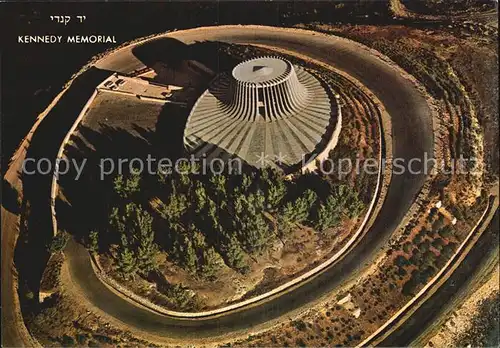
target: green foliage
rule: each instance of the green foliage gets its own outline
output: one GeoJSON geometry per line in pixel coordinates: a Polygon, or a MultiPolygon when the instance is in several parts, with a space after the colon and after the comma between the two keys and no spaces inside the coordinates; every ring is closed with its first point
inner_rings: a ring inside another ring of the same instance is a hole
{"type": "Polygon", "coordinates": [[[193,274],[197,274],[207,279],[212,280],[223,263],[221,256],[216,251],[213,247],[208,247],[204,234],[197,230],[195,225],[191,224],[188,229],[184,234],[180,235],[178,240],[174,244],[173,250],[171,254],[183,268],[193,274]]]}
{"type": "Polygon", "coordinates": [[[93,230],[89,232],[89,237],[88,235],[89,241],[88,248],[91,253],[96,253],[98,252],[99,244],[99,235],[98,231],[94,230],[93,230]]]}
{"type": "Polygon", "coordinates": [[[234,214],[232,224],[232,228],[237,234],[242,245],[248,253],[261,252],[272,237],[271,230],[263,215],[265,199],[262,191],[258,190],[245,196],[239,193],[235,198],[234,207],[234,214]]]}
{"type": "Polygon", "coordinates": [[[278,233],[280,237],[285,237],[289,235],[293,230],[295,226],[295,224],[292,220],[290,215],[292,214],[286,212],[290,210],[286,210],[286,206],[282,213],[278,215],[277,220],[278,233]]]}
{"type": "Polygon", "coordinates": [[[201,275],[205,278],[210,279],[215,279],[215,275],[220,268],[220,267],[223,262],[221,256],[217,253],[213,247],[211,247],[202,251],[202,260],[200,270],[201,275]]]}
{"type": "Polygon", "coordinates": [[[162,218],[166,219],[172,229],[177,229],[181,222],[181,218],[186,212],[188,208],[188,203],[186,195],[177,194],[175,188],[169,196],[167,203],[160,206],[160,213],[162,218]]]}
{"type": "Polygon", "coordinates": [[[186,287],[185,287],[180,284],[176,284],[174,285],[170,284],[165,288],[159,289],[169,300],[172,303],[177,307],[181,309],[187,308],[191,308],[193,305],[193,298],[190,294],[186,287]]]}
{"type": "Polygon", "coordinates": [[[421,252],[425,252],[429,250],[431,245],[430,241],[426,240],[418,244],[418,248],[421,252]]]}
{"type": "Polygon", "coordinates": [[[139,233],[136,244],[137,246],[135,256],[136,256],[139,269],[144,273],[146,273],[156,269],[156,258],[158,251],[158,247],[154,241],[154,232],[152,228],[152,217],[148,213],[143,211],[142,215],[138,216],[139,222],[138,227],[139,233]]]}
{"type": "Polygon", "coordinates": [[[138,270],[144,273],[154,270],[156,267],[155,259],[158,252],[158,247],[154,241],[153,219],[151,215],[140,206],[134,203],[129,203],[123,208],[113,208],[110,217],[110,228],[119,234],[120,242],[117,258],[117,268],[122,275],[127,278],[138,270]]]}
{"type": "Polygon", "coordinates": [[[191,173],[194,173],[198,171],[199,167],[196,163],[194,163],[187,161],[181,161],[176,164],[176,172],[178,175],[179,180],[182,186],[186,187],[190,186],[191,182],[191,178],[190,177],[191,173]]]}
{"type": "Polygon", "coordinates": [[[223,175],[212,175],[209,180],[212,185],[213,190],[220,195],[221,198],[225,196],[226,194],[226,177],[223,175]]]}
{"type": "Polygon", "coordinates": [[[421,243],[422,239],[422,236],[420,234],[416,234],[413,239],[413,241],[416,245],[417,244],[421,243]]]}
{"type": "Polygon", "coordinates": [[[274,182],[269,183],[269,186],[267,191],[266,208],[271,211],[275,211],[279,207],[285,196],[287,192],[286,186],[283,180],[279,180],[274,182]]]}
{"type": "Polygon", "coordinates": [[[126,236],[122,234],[122,244],[118,251],[116,259],[117,267],[118,272],[122,275],[123,278],[128,279],[135,274],[138,269],[135,257],[133,253],[127,245],[126,236]]]}
{"type": "Polygon", "coordinates": [[[441,251],[444,245],[445,245],[444,241],[440,238],[436,238],[432,243],[432,246],[436,249],[440,251],[441,251]]]}
{"type": "Polygon", "coordinates": [[[433,223],[432,228],[433,231],[437,231],[443,228],[445,224],[444,216],[441,214],[439,214],[438,219],[433,223]]]}
{"type": "Polygon", "coordinates": [[[186,237],[183,238],[183,243],[180,248],[181,255],[183,255],[183,265],[186,269],[192,273],[195,273],[197,268],[197,258],[196,251],[191,241],[191,240],[186,237]]]}
{"type": "Polygon", "coordinates": [[[47,248],[47,251],[52,254],[62,251],[65,247],[69,239],[69,235],[67,233],[63,232],[59,232],[56,236],[54,236],[49,245],[47,248]]]}
{"type": "Polygon", "coordinates": [[[313,191],[308,189],[297,199],[293,202],[288,202],[285,206],[282,212],[284,216],[285,221],[290,221],[296,224],[302,223],[306,221],[309,215],[311,208],[317,197],[316,193],[313,191]]]}
{"type": "Polygon", "coordinates": [[[416,248],[412,250],[412,255],[410,259],[411,264],[415,265],[419,265],[422,261],[422,253],[416,248]]]}
{"type": "Polygon", "coordinates": [[[195,195],[195,211],[196,213],[200,213],[205,207],[207,203],[207,196],[206,191],[203,185],[199,182],[197,182],[196,187],[194,191],[195,195]]]}
{"type": "Polygon", "coordinates": [[[294,321],[293,324],[297,330],[301,331],[305,331],[307,330],[307,326],[305,322],[302,320],[296,320],[298,321],[294,321]]]}
{"type": "Polygon", "coordinates": [[[226,257],[227,262],[229,266],[233,268],[242,273],[246,273],[248,270],[248,266],[245,260],[245,254],[238,241],[234,235],[229,238],[229,240],[223,245],[222,249],[226,257]]]}
{"type": "Polygon", "coordinates": [[[133,172],[129,176],[125,179],[123,175],[117,175],[113,181],[114,191],[122,198],[126,199],[131,197],[132,195],[140,190],[140,174],[133,172]]]}
{"type": "Polygon", "coordinates": [[[424,253],[423,254],[423,261],[424,265],[430,266],[433,265],[436,259],[436,256],[432,251],[428,250],[424,253]]]}
{"type": "Polygon", "coordinates": [[[401,268],[407,266],[409,263],[408,259],[401,255],[398,255],[394,260],[394,264],[399,268],[401,268]]]}
{"type": "MultiPolygon", "coordinates": [[[[282,173],[275,169],[265,168],[258,170],[251,169],[240,177],[230,177],[225,174],[202,176],[187,162],[180,162],[176,171],[157,178],[156,183],[164,192],[158,196],[165,200],[156,207],[160,217],[166,222],[167,227],[165,234],[156,236],[169,258],[191,273],[212,279],[224,261],[232,268],[242,273],[248,272],[247,254],[262,253],[275,239],[274,222],[278,225],[278,233],[282,236],[288,235],[297,224],[308,224],[322,229],[335,225],[345,216],[355,216],[364,206],[351,188],[340,185],[334,189],[333,194],[320,205],[316,204],[317,194],[309,188],[293,201],[289,200],[288,187],[297,187],[292,183],[288,184],[282,173]]],[[[155,232],[153,228],[153,217],[138,204],[130,202],[130,198],[139,191],[140,177],[134,173],[127,177],[117,176],[113,183],[117,196],[125,201],[110,210],[108,228],[110,237],[120,241],[116,254],[117,270],[127,278],[137,272],[148,273],[156,268],[155,261],[159,249],[155,242],[155,232]]],[[[89,236],[89,250],[96,252],[99,242],[99,234],[92,232],[89,236]]],[[[158,226],[164,226],[163,222],[159,221],[158,226]]]]}
{"type": "Polygon", "coordinates": [[[83,334],[77,334],[76,337],[77,342],[79,346],[81,346],[85,345],[85,344],[87,340],[87,336],[83,334]]]}
{"type": "Polygon", "coordinates": [[[409,242],[405,242],[403,245],[403,250],[405,253],[409,253],[411,250],[411,246],[413,245],[409,242]]]}
{"type": "Polygon", "coordinates": [[[415,294],[417,289],[420,284],[426,284],[429,279],[429,278],[433,272],[433,268],[432,267],[428,267],[423,270],[425,271],[420,271],[416,270],[412,271],[411,278],[403,285],[402,292],[403,294],[408,296],[413,295],[415,294]]]}
{"type": "Polygon", "coordinates": [[[75,339],[72,337],[67,335],[63,335],[62,340],[61,338],[61,343],[63,347],[72,347],[76,345],[75,339]]]}
{"type": "Polygon", "coordinates": [[[287,188],[283,176],[274,169],[268,168],[270,167],[266,167],[260,170],[260,181],[259,185],[262,189],[266,198],[265,200],[266,210],[273,212],[277,210],[281,204],[287,192],[287,188]]]}
{"type": "Polygon", "coordinates": [[[250,253],[258,252],[262,252],[271,239],[271,232],[268,223],[264,219],[263,214],[257,214],[253,218],[247,217],[241,221],[241,234],[243,238],[243,245],[246,250],[250,253]]]}
{"type": "Polygon", "coordinates": [[[344,216],[351,218],[358,216],[364,208],[364,204],[353,189],[346,185],[339,185],[333,188],[331,195],[327,199],[325,203],[320,205],[317,211],[317,215],[315,227],[318,231],[323,231],[328,228],[336,226],[344,216]]]}
{"type": "Polygon", "coordinates": [[[444,245],[441,251],[441,255],[448,259],[454,254],[455,250],[455,244],[453,243],[449,243],[446,245],[444,245]]]}
{"type": "Polygon", "coordinates": [[[453,236],[454,234],[454,233],[453,229],[449,226],[445,226],[437,232],[443,238],[447,239],[453,236]]]}
{"type": "Polygon", "coordinates": [[[193,274],[196,273],[197,267],[197,256],[196,251],[190,238],[186,235],[178,235],[178,238],[174,242],[170,256],[178,262],[180,266],[181,266],[189,272],[193,274]]]}
{"type": "Polygon", "coordinates": [[[242,192],[246,192],[249,188],[251,186],[252,182],[253,181],[251,176],[246,174],[243,174],[241,188],[242,188],[242,192]]]}

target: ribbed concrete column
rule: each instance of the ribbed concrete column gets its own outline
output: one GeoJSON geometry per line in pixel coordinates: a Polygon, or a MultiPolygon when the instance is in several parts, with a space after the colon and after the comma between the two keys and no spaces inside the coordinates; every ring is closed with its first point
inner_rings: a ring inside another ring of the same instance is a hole
{"type": "Polygon", "coordinates": [[[270,122],[274,120],[281,119],[300,110],[307,103],[307,96],[305,92],[305,88],[299,81],[293,65],[288,61],[284,59],[276,57],[264,57],[250,60],[241,63],[233,69],[230,89],[232,96],[229,101],[229,108],[231,116],[240,119],[247,119],[253,121],[257,120],[259,113],[259,102],[263,102],[263,111],[262,116],[264,120],[270,122]],[[259,101],[259,93],[263,98],[259,101]]]}

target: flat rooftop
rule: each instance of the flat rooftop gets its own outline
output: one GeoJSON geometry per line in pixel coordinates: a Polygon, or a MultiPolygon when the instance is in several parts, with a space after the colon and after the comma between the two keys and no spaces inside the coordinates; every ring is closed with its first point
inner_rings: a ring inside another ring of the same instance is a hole
{"type": "Polygon", "coordinates": [[[235,79],[242,82],[261,83],[270,82],[276,79],[283,78],[290,72],[292,64],[282,59],[270,57],[262,57],[243,62],[239,64],[233,69],[232,74],[235,79]]]}

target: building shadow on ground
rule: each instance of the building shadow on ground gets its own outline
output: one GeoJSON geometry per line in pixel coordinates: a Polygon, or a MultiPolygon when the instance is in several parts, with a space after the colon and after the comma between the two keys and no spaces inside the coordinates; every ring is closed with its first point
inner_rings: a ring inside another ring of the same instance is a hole
{"type": "Polygon", "coordinates": [[[22,211],[20,229],[20,235],[15,249],[14,262],[19,275],[19,287],[21,303],[26,308],[32,309],[31,304],[38,302],[38,291],[41,277],[49,256],[47,248],[53,237],[50,196],[52,179],[52,171],[48,164],[53,167],[61,143],[85,104],[92,94],[98,84],[112,73],[92,67],[74,80],[71,86],[64,94],[59,101],[44,119],[33,136],[27,150],[26,159],[31,162],[26,164],[27,172],[21,174],[24,195],[22,205],[22,211]],[[36,169],[36,163],[41,163],[41,171],[36,169]],[[31,292],[34,296],[29,296],[28,301],[25,292],[31,292]]]}
{"type": "Polygon", "coordinates": [[[19,196],[18,192],[7,180],[3,179],[2,186],[2,205],[5,209],[14,214],[20,214],[20,207],[19,196]]]}
{"type": "Polygon", "coordinates": [[[176,85],[184,87],[200,87],[202,91],[207,88],[209,82],[217,74],[224,71],[229,71],[242,60],[240,60],[230,55],[225,49],[230,44],[213,41],[206,41],[187,44],[179,40],[172,38],[159,38],[137,46],[132,49],[132,53],[142,62],[148,67],[154,70],[157,75],[154,79],[159,83],[176,85]]]}

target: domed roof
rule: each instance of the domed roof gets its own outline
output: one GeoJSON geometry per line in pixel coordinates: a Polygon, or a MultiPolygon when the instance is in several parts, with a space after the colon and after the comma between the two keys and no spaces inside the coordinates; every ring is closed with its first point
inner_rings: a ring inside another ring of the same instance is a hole
{"type": "Polygon", "coordinates": [[[245,61],[239,64],[233,69],[232,74],[237,81],[244,82],[254,83],[258,84],[266,82],[272,82],[281,78],[284,78],[291,70],[291,63],[283,59],[272,57],[262,57],[245,61]]]}
{"type": "Polygon", "coordinates": [[[234,157],[239,157],[249,164],[258,167],[268,165],[283,168],[294,166],[303,160],[315,157],[321,150],[337,122],[336,103],[329,86],[309,71],[280,58],[265,57],[254,59],[238,64],[233,70],[231,75],[226,73],[219,74],[196,102],[188,118],[184,134],[184,147],[197,157],[212,160],[219,157],[225,160],[234,157]]]}

